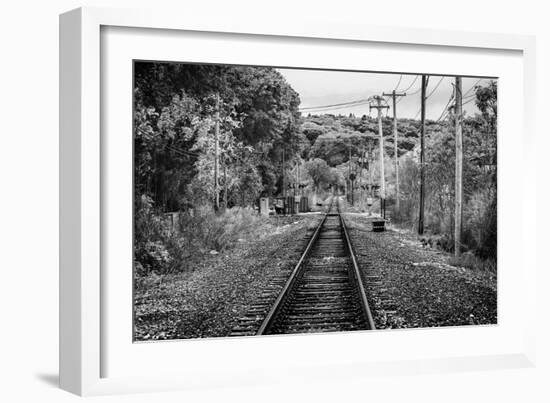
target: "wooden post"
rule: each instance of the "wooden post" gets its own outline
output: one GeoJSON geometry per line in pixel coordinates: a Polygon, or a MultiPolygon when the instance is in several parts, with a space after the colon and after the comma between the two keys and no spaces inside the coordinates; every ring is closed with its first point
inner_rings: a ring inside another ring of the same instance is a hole
{"type": "Polygon", "coordinates": [[[227,208],[227,168],[226,159],[224,159],[224,210],[228,209],[227,208]]]}
{"type": "Polygon", "coordinates": [[[385,185],[384,162],[384,143],[382,121],[382,109],[386,109],[390,107],[386,105],[382,105],[382,96],[375,96],[371,98],[377,103],[374,105],[370,104],[369,107],[371,110],[372,108],[377,109],[378,113],[379,144],[380,152],[380,198],[381,216],[384,217],[385,215],[385,185]]]}
{"type": "Polygon", "coordinates": [[[367,156],[367,160],[369,161],[369,168],[368,172],[369,176],[369,186],[370,184],[369,193],[370,197],[373,198],[374,196],[372,188],[373,183],[374,179],[373,175],[373,171],[372,167],[374,162],[374,157],[372,144],[371,146],[370,144],[369,149],[367,156]]]}
{"type": "Polygon", "coordinates": [[[361,152],[361,162],[359,174],[359,185],[361,190],[360,191],[360,203],[364,203],[364,198],[363,179],[362,177],[365,159],[365,148],[364,144],[363,144],[361,152]]]}
{"type": "Polygon", "coordinates": [[[396,101],[396,97],[401,96],[406,96],[406,93],[397,93],[394,89],[391,94],[384,93],[383,96],[392,96],[393,116],[393,121],[394,143],[394,151],[395,167],[396,189],[396,209],[398,212],[400,207],[399,188],[399,170],[398,165],[399,167],[398,152],[398,137],[397,124],[396,101]]]}
{"type": "Polygon", "coordinates": [[[283,198],[285,198],[285,199],[284,203],[286,207],[286,191],[285,164],[285,149],[283,145],[282,158],[282,172],[283,190],[283,198]]]}
{"type": "Polygon", "coordinates": [[[424,210],[425,188],[425,169],[424,165],[425,163],[424,148],[425,126],[425,110],[426,90],[428,79],[426,75],[422,75],[421,96],[421,117],[420,140],[420,190],[419,211],[418,234],[421,235],[424,233],[424,210]]]}
{"type": "Polygon", "coordinates": [[[462,212],[462,191],[463,161],[462,116],[462,77],[456,77],[455,82],[455,94],[456,99],[455,106],[455,147],[456,151],[455,172],[455,217],[454,240],[454,253],[455,257],[459,257],[461,253],[462,212]]]}
{"type": "Polygon", "coordinates": [[[220,118],[219,109],[220,109],[219,102],[219,92],[216,95],[216,101],[215,124],[215,145],[214,178],[215,198],[214,202],[215,206],[215,210],[218,211],[219,209],[219,122],[220,118]]]}
{"type": "Polygon", "coordinates": [[[385,181],[384,152],[384,143],[382,123],[382,114],[380,106],[381,106],[381,99],[382,98],[378,97],[378,124],[379,134],[380,170],[380,190],[381,200],[384,201],[385,199],[385,181]]]}
{"type": "Polygon", "coordinates": [[[348,147],[349,156],[348,161],[348,180],[350,184],[351,192],[351,197],[350,202],[351,200],[351,205],[353,205],[353,185],[351,179],[351,142],[350,145],[348,147]]]}
{"type": "Polygon", "coordinates": [[[299,173],[299,164],[297,161],[296,165],[295,170],[296,168],[295,176],[294,193],[294,197],[296,197],[297,193],[298,181],[299,181],[298,177],[299,173]]]}

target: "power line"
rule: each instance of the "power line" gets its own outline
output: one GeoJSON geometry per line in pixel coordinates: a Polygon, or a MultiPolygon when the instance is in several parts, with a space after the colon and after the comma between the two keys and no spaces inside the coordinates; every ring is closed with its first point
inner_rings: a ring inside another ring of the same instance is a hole
{"type": "Polygon", "coordinates": [[[358,100],[352,101],[335,104],[325,105],[316,106],[299,108],[300,111],[314,110],[319,109],[333,108],[334,107],[347,106],[353,104],[364,103],[368,103],[368,99],[360,99],[358,100]]]}
{"type": "Polygon", "coordinates": [[[463,106],[472,102],[476,99],[474,98],[476,97],[472,98],[466,102],[462,102],[462,104],[463,106]]]}
{"type": "MultiPolygon", "coordinates": [[[[448,105],[447,105],[439,119],[436,121],[438,122],[442,120],[446,119],[449,113],[448,105]]],[[[472,97],[467,101],[462,103],[462,106],[466,105],[474,101],[475,101],[476,97],[474,97],[476,96],[472,97]]]]}
{"type": "MultiPolygon", "coordinates": [[[[397,92],[398,89],[403,77],[403,74],[401,74],[397,83],[393,91],[393,92],[397,92]]],[[[388,95],[383,95],[386,103],[387,103],[387,100],[391,97],[388,95]]],[[[386,114],[387,116],[387,112],[386,110],[386,114]]]]}
{"type": "Polygon", "coordinates": [[[417,80],[419,76],[417,74],[414,79],[409,86],[410,87],[406,87],[408,88],[402,91],[406,93],[413,85],[414,85],[417,80]]]}
{"type": "MultiPolygon", "coordinates": [[[[307,108],[301,109],[300,110],[301,112],[312,113],[325,111],[342,109],[345,107],[354,107],[364,105],[368,105],[369,103],[368,99],[366,100],[359,100],[351,102],[344,103],[324,106],[322,108],[321,106],[317,107],[308,107],[312,109],[304,110],[307,108]]],[[[385,104],[387,104],[387,100],[383,100],[385,104]]]]}
{"type": "MultiPolygon", "coordinates": [[[[430,93],[427,95],[425,99],[427,100],[437,89],[445,77],[446,76],[442,76],[439,81],[430,93]]],[[[417,118],[420,113],[422,108],[421,107],[415,115],[413,119],[414,120],[417,118]]]]}
{"type": "Polygon", "coordinates": [[[440,116],[439,117],[436,121],[437,122],[439,122],[448,111],[448,108],[455,96],[454,86],[453,88],[453,92],[452,90],[451,95],[440,116]]]}
{"type": "MultiPolygon", "coordinates": [[[[464,97],[474,89],[483,79],[484,78],[480,78],[465,94],[464,92],[464,97]]],[[[475,97],[475,94],[474,95],[475,97]]]]}
{"type": "Polygon", "coordinates": [[[426,96],[426,100],[434,93],[441,83],[445,77],[443,76],[442,76],[439,81],[430,93],[426,96]]]}
{"type": "MultiPolygon", "coordinates": [[[[406,93],[412,87],[418,78],[419,77],[418,74],[409,86],[409,87],[402,92],[406,93]]],[[[414,95],[420,92],[421,90],[421,88],[420,88],[415,91],[406,95],[410,95],[408,96],[414,95]]],[[[396,101],[397,104],[403,100],[405,98],[401,98],[396,101]]]]}
{"type": "Polygon", "coordinates": [[[403,75],[401,74],[399,78],[398,82],[395,88],[394,87],[394,91],[398,91],[396,90],[398,89],[402,79],[403,75]]]}
{"type": "MultiPolygon", "coordinates": [[[[464,93],[463,100],[466,101],[461,104],[465,105],[473,101],[477,96],[474,94],[467,96],[484,78],[480,78],[469,90],[464,93]]],[[[441,76],[439,81],[426,97],[427,99],[434,94],[437,89],[441,84],[443,80],[447,76],[441,76]]],[[[447,113],[447,109],[452,101],[452,95],[450,100],[447,104],[442,112],[440,116],[436,121],[440,121],[446,117],[447,113]]],[[[414,85],[417,80],[419,76],[417,74],[409,86],[403,92],[407,91],[414,85]]],[[[419,89],[407,95],[414,95],[421,91],[421,87],[419,89]]],[[[417,118],[420,113],[420,108],[413,118],[413,120],[417,118]]],[[[352,106],[357,106],[365,104],[368,104],[368,102],[362,102],[352,106]]],[[[401,98],[396,101],[396,104],[400,102],[404,98],[401,98]]],[[[396,88],[398,87],[402,77],[400,79],[396,88]]],[[[349,103],[344,103],[344,105],[351,104],[349,103]]],[[[388,102],[385,100],[386,104],[388,102]]]]}
{"type": "Polygon", "coordinates": [[[425,107],[425,99],[426,101],[425,92],[426,90],[429,82],[430,76],[428,76],[422,75],[422,82],[419,90],[412,94],[410,95],[412,95],[419,91],[422,91],[421,98],[421,106],[417,113],[415,115],[413,119],[414,120],[416,119],[421,112],[423,108],[424,105],[425,107]]]}
{"type": "MultiPolygon", "coordinates": [[[[299,108],[300,111],[307,111],[307,112],[315,110],[315,111],[328,109],[331,108],[341,109],[342,107],[351,106],[359,106],[363,104],[367,104],[369,99],[358,99],[358,100],[334,104],[322,105],[307,107],[299,108]]],[[[399,87],[402,81],[403,74],[401,74],[395,88],[396,92],[399,87]]],[[[409,86],[404,92],[408,91],[414,84],[418,78],[417,75],[409,86]]],[[[383,101],[387,103],[387,98],[383,101]]]]}
{"type": "Polygon", "coordinates": [[[368,102],[357,102],[359,103],[354,103],[346,104],[342,106],[329,107],[312,109],[310,110],[301,110],[299,111],[305,114],[306,113],[314,113],[326,111],[334,111],[342,109],[349,107],[352,108],[364,105],[368,105],[368,102]]]}

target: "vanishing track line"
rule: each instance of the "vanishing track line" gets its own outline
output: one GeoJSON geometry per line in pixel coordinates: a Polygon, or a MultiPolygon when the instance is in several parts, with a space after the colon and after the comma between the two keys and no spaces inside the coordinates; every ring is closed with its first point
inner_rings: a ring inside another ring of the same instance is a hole
{"type": "MultiPolygon", "coordinates": [[[[251,307],[248,313],[233,330],[232,336],[247,335],[306,333],[363,330],[375,329],[374,324],[352,246],[344,220],[340,213],[338,200],[332,201],[319,225],[313,233],[301,257],[284,284],[275,301],[270,306],[269,289],[263,301],[251,307]]],[[[279,289],[282,283],[280,278],[275,280],[279,289]]]]}

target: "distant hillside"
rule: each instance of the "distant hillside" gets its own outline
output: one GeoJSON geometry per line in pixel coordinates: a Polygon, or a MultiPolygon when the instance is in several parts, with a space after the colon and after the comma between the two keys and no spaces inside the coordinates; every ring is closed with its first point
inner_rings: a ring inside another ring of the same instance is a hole
{"type": "MultiPolygon", "coordinates": [[[[359,117],[352,115],[348,116],[338,115],[308,115],[302,117],[301,132],[307,140],[304,145],[304,157],[325,159],[330,166],[336,166],[349,160],[350,150],[352,155],[361,155],[363,150],[368,151],[378,146],[379,135],[377,119],[366,116],[359,117]]],[[[418,143],[420,128],[420,120],[398,119],[398,152],[400,156],[413,149],[418,143]]],[[[385,150],[388,156],[394,156],[393,118],[382,118],[383,133],[385,140],[385,150]]],[[[426,121],[426,128],[427,136],[435,132],[441,132],[449,124],[445,122],[426,121]]]]}

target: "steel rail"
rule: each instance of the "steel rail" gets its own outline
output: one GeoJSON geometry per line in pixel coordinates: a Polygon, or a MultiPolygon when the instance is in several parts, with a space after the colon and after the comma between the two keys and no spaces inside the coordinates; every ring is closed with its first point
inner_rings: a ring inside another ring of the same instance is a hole
{"type": "Polygon", "coordinates": [[[359,297],[361,308],[367,320],[369,330],[374,330],[376,329],[372,314],[369,306],[364,285],[361,277],[360,272],[355,255],[355,252],[348,233],[344,218],[340,212],[340,206],[338,202],[337,207],[338,213],[345,237],[346,242],[353,266],[352,273],[355,278],[358,294],[359,292],[359,297]]]}
{"type": "Polygon", "coordinates": [[[332,198],[329,206],[323,218],[317,227],[301,257],[292,272],[284,287],[275,301],[256,334],[257,335],[262,335],[267,333],[271,328],[280,311],[283,307],[287,297],[292,289],[295,282],[296,281],[305,261],[317,239],[329,213],[332,206],[333,200],[332,198]]]}

